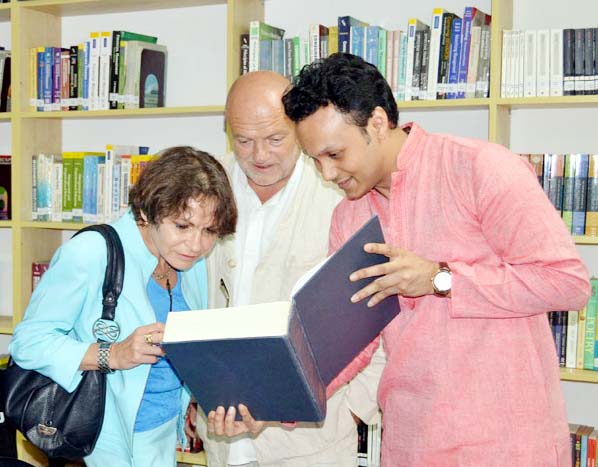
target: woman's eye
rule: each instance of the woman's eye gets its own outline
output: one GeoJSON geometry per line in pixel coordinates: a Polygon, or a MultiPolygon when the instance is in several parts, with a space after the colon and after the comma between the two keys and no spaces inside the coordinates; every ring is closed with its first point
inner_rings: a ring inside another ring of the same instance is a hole
{"type": "Polygon", "coordinates": [[[175,225],[176,229],[181,230],[186,230],[189,226],[190,225],[182,224],[175,223],[175,225]]]}

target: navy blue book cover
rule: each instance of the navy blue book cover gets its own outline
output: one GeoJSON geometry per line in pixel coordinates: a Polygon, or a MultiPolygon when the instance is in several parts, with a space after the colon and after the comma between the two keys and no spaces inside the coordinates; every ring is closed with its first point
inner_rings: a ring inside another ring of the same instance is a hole
{"type": "Polygon", "coordinates": [[[384,237],[377,215],[356,232],[294,296],[294,305],[299,314],[316,361],[323,383],[327,385],[362,351],[399,312],[399,303],[396,296],[390,296],[374,307],[367,308],[367,299],[355,304],[350,302],[350,297],[373,280],[372,278],[354,282],[349,281],[349,276],[353,271],[389,261],[387,257],[364,252],[363,247],[366,243],[384,243],[384,237]]]}
{"type": "Polygon", "coordinates": [[[354,283],[349,282],[348,277],[355,270],[388,261],[385,256],[363,252],[364,243],[385,242],[378,219],[374,217],[361,229],[312,276],[294,296],[293,301],[259,305],[252,312],[263,311],[269,306],[272,314],[260,321],[247,307],[205,311],[203,322],[201,311],[169,313],[163,345],[167,357],[206,413],[220,405],[226,408],[242,403],[246,405],[256,420],[322,422],[326,413],[326,387],[335,376],[377,336],[399,311],[397,296],[390,297],[371,309],[366,306],[367,300],[352,305],[349,298],[373,279],[368,279],[354,283]],[[281,317],[277,328],[282,335],[263,334],[264,321],[273,322],[281,317]],[[257,327],[258,337],[248,337],[248,327],[257,327]],[[193,329],[211,329],[202,340],[197,337],[200,332],[193,329]],[[239,337],[231,338],[234,327],[239,337]],[[212,311],[212,318],[206,317],[212,311]]]}

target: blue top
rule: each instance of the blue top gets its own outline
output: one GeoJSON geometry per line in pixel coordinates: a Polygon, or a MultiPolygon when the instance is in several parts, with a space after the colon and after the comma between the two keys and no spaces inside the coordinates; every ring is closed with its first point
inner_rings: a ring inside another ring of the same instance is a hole
{"type": "MultiPolygon", "coordinates": [[[[139,432],[148,431],[159,426],[177,416],[180,410],[180,399],[182,383],[167,359],[160,357],[156,363],[152,365],[136,420],[134,431],[139,432]]],[[[157,321],[165,323],[170,306],[170,300],[168,291],[163,289],[152,277],[148,283],[147,288],[148,297],[155,312],[157,321]]],[[[177,283],[171,291],[172,295],[172,311],[186,311],[190,309],[182,293],[180,273],[177,273],[177,283]]]]}

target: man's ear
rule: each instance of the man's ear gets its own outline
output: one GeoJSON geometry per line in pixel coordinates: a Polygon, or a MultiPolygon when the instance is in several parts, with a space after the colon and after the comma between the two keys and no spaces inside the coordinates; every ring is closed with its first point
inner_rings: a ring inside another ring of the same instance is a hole
{"type": "Polygon", "coordinates": [[[368,126],[369,126],[372,133],[371,134],[375,135],[379,138],[383,139],[386,138],[390,129],[389,127],[389,123],[387,114],[383,108],[379,106],[376,106],[373,111],[371,116],[368,122],[368,126]]]}

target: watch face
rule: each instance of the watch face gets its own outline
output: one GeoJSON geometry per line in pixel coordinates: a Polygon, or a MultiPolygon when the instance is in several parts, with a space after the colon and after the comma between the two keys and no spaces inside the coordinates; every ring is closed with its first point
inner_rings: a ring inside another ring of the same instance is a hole
{"type": "Polygon", "coordinates": [[[436,289],[440,292],[445,292],[451,289],[451,279],[452,277],[450,272],[441,270],[435,275],[434,280],[434,285],[436,289]]]}

